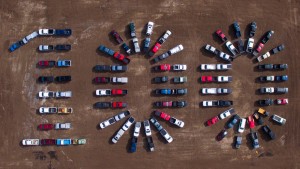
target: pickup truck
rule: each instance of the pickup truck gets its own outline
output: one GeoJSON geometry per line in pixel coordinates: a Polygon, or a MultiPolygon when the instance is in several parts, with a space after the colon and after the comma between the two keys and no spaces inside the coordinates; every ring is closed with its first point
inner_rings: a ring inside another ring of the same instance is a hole
{"type": "Polygon", "coordinates": [[[71,145],[72,144],[72,140],[70,139],[56,139],[56,145],[60,146],[61,145],[71,145]]]}
{"type": "Polygon", "coordinates": [[[232,80],[232,76],[217,76],[217,82],[231,82],[232,80]]]}
{"type": "Polygon", "coordinates": [[[72,34],[72,30],[70,29],[55,29],[54,35],[55,34],[57,36],[70,36],[72,34]]]}
{"type": "Polygon", "coordinates": [[[44,114],[53,114],[58,112],[58,108],[56,107],[40,107],[39,109],[39,113],[44,114]]]}
{"type": "Polygon", "coordinates": [[[111,89],[99,89],[97,90],[96,90],[95,94],[96,92],[96,96],[110,96],[112,94],[111,89]]]}
{"type": "Polygon", "coordinates": [[[187,77],[185,76],[181,77],[174,77],[173,80],[174,83],[183,83],[187,82],[187,77]]]}
{"type": "Polygon", "coordinates": [[[237,24],[239,23],[235,21],[233,24],[234,30],[235,30],[235,34],[237,38],[241,37],[241,33],[239,24],[237,24]]]}
{"type": "Polygon", "coordinates": [[[71,123],[56,123],[55,126],[56,131],[57,130],[64,129],[70,129],[71,127],[71,123]]]}
{"type": "Polygon", "coordinates": [[[257,57],[257,61],[260,62],[270,57],[270,52],[268,52],[262,55],[257,57]]]}
{"type": "Polygon", "coordinates": [[[147,142],[149,150],[152,152],[154,151],[154,144],[153,140],[151,136],[148,136],[147,138],[147,142]]]}
{"type": "Polygon", "coordinates": [[[112,55],[116,52],[111,49],[106,47],[107,46],[101,45],[98,47],[98,50],[102,51],[102,52],[107,54],[111,56],[114,56],[112,55]]]}
{"type": "Polygon", "coordinates": [[[30,41],[35,38],[39,35],[38,32],[35,31],[33,32],[24,38],[22,39],[24,40],[22,40],[24,44],[26,44],[30,41]]]}
{"type": "Polygon", "coordinates": [[[35,146],[40,145],[40,140],[38,139],[23,139],[22,141],[22,145],[25,146],[35,146]]]}
{"type": "Polygon", "coordinates": [[[78,139],[72,139],[72,144],[75,145],[82,145],[86,144],[86,139],[82,138],[78,139]]]}
{"type": "Polygon", "coordinates": [[[49,52],[54,50],[54,46],[52,45],[39,45],[38,50],[41,52],[49,52]]]}
{"type": "Polygon", "coordinates": [[[220,107],[224,107],[231,106],[233,103],[233,101],[227,100],[212,100],[208,101],[203,101],[202,104],[203,107],[213,107],[217,106],[220,107]]]}
{"type": "Polygon", "coordinates": [[[161,44],[163,44],[168,38],[172,33],[170,33],[172,32],[168,30],[159,38],[158,42],[161,44]]]}
{"type": "Polygon", "coordinates": [[[112,83],[128,83],[128,78],[126,77],[112,77],[111,80],[112,83]]]}
{"type": "Polygon", "coordinates": [[[23,42],[22,40],[17,42],[16,42],[9,47],[9,51],[12,52],[16,50],[25,44],[23,42]]]}
{"type": "Polygon", "coordinates": [[[58,91],[55,93],[55,97],[58,98],[68,98],[72,97],[72,92],[70,91],[58,91]]]}
{"type": "Polygon", "coordinates": [[[71,60],[58,60],[57,63],[57,67],[70,67],[71,65],[71,60]]]}
{"type": "Polygon", "coordinates": [[[183,50],[184,49],[182,45],[180,44],[181,45],[177,45],[177,46],[173,48],[168,51],[169,55],[173,55],[183,50]]]}
{"type": "Polygon", "coordinates": [[[73,113],[73,109],[70,107],[58,107],[58,112],[56,113],[61,114],[68,114],[73,113]]]}
{"type": "Polygon", "coordinates": [[[217,70],[227,70],[232,69],[232,64],[217,64],[216,67],[217,70]]]}
{"type": "Polygon", "coordinates": [[[126,95],[128,92],[128,90],[116,89],[112,89],[111,92],[112,95],[126,95]]]}

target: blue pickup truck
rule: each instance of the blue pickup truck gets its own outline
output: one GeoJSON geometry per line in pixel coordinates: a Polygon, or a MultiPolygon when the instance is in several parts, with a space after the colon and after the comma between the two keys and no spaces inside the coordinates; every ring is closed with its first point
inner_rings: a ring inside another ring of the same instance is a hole
{"type": "Polygon", "coordinates": [[[63,145],[71,145],[72,144],[72,140],[70,139],[56,139],[56,145],[60,146],[63,145]]]}
{"type": "Polygon", "coordinates": [[[55,34],[57,36],[70,36],[72,34],[72,30],[70,29],[55,29],[54,35],[55,34]]]}
{"type": "Polygon", "coordinates": [[[102,52],[107,54],[111,56],[113,56],[115,52],[111,49],[110,49],[103,45],[100,45],[98,48],[98,50],[102,51],[102,52]]]}
{"type": "Polygon", "coordinates": [[[57,63],[57,67],[70,67],[71,65],[71,60],[58,60],[57,63]]]}
{"type": "Polygon", "coordinates": [[[23,41],[19,41],[13,44],[9,47],[9,51],[12,52],[24,45],[24,42],[23,41]]]}

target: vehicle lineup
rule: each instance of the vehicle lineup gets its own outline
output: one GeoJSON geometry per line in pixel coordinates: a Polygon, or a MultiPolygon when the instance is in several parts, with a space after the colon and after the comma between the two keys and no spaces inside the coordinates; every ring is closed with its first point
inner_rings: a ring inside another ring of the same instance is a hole
{"type": "MultiPolygon", "coordinates": [[[[181,63],[165,62],[174,55],[184,50],[183,45],[179,44],[166,51],[159,51],[166,49],[162,45],[175,35],[170,30],[166,30],[156,41],[152,42],[150,37],[157,34],[153,30],[155,25],[160,26],[151,21],[146,24],[144,35],[145,39],[139,42],[136,25],[133,21],[129,23],[127,32],[130,36],[130,44],[127,44],[116,30],[111,30],[109,35],[122,51],[115,51],[101,44],[95,50],[102,56],[110,57],[119,63],[114,65],[98,64],[93,66],[92,71],[97,75],[93,77],[92,82],[95,86],[92,96],[98,101],[93,104],[96,113],[100,113],[121,110],[113,115],[106,116],[105,120],[97,124],[97,128],[102,130],[118,122],[123,121],[123,125],[113,134],[110,140],[113,144],[120,142],[122,137],[126,132],[131,134],[128,148],[131,153],[136,152],[140,135],[146,136],[147,148],[150,152],[154,151],[153,128],[158,133],[165,143],[171,143],[176,140],[168,133],[169,127],[164,128],[163,123],[167,123],[174,128],[182,128],[186,125],[184,121],[172,115],[178,112],[170,112],[174,110],[178,111],[184,110],[191,105],[185,98],[188,93],[188,76],[192,68],[183,62],[181,63]],[[133,54],[144,53],[150,57],[154,56],[151,61],[156,64],[151,69],[157,76],[151,76],[151,85],[156,86],[150,90],[159,100],[152,102],[154,108],[161,109],[152,111],[149,118],[137,122],[130,110],[123,110],[129,106],[126,99],[130,94],[126,88],[132,83],[128,83],[128,77],[123,76],[128,72],[141,70],[130,70],[129,65],[133,54]],[[171,88],[169,85],[177,86],[171,88]]],[[[284,51],[285,45],[281,44],[263,53],[268,41],[273,37],[274,31],[269,29],[257,44],[254,37],[257,30],[257,22],[252,22],[248,25],[249,29],[244,35],[248,37],[243,41],[239,23],[235,21],[232,26],[236,40],[231,40],[225,35],[223,30],[219,28],[213,34],[222,45],[228,50],[228,54],[209,44],[203,45],[203,51],[218,58],[218,63],[204,63],[196,67],[200,73],[198,81],[202,87],[198,93],[204,98],[198,105],[204,111],[220,111],[204,122],[204,126],[209,127],[223,120],[227,120],[224,126],[214,139],[220,143],[230,137],[229,130],[235,130],[233,138],[233,148],[238,149],[244,145],[242,133],[246,133],[254,150],[260,148],[260,135],[264,134],[268,139],[273,140],[279,137],[268,123],[267,117],[273,122],[282,126],[288,122],[285,118],[267,111],[270,106],[283,108],[288,106],[288,98],[284,95],[288,93],[288,87],[282,87],[288,80],[287,72],[278,74],[288,69],[288,63],[264,63],[267,58],[284,51]],[[233,100],[229,99],[234,91],[234,77],[228,74],[233,73],[233,61],[242,54],[253,57],[253,61],[259,63],[254,67],[258,73],[265,72],[255,79],[261,84],[256,90],[260,97],[254,104],[261,107],[243,118],[233,107],[233,100]],[[258,127],[262,131],[257,133],[258,127]],[[245,132],[248,128],[250,132],[245,132]]],[[[73,108],[65,105],[58,106],[44,103],[54,98],[56,104],[61,101],[63,103],[68,102],[73,95],[71,90],[50,90],[46,87],[37,92],[36,97],[43,101],[43,105],[36,110],[42,117],[59,116],[62,120],[53,122],[39,123],[36,128],[43,133],[52,130],[59,132],[68,132],[76,129],[75,123],[71,123],[64,118],[73,114],[73,108]]],[[[72,35],[72,29],[61,29],[43,28],[33,32],[21,40],[14,43],[9,47],[9,51],[13,52],[33,39],[39,36],[47,37],[51,36],[62,37],[68,37],[72,35]]],[[[58,146],[83,145],[87,142],[85,138],[74,138],[40,139],[34,138],[23,139],[20,144],[24,146],[35,146],[54,145],[58,146]]],[[[42,85],[61,85],[75,81],[70,74],[54,75],[38,75],[36,80],[42,85]]],[[[54,60],[39,60],[36,64],[37,68],[46,68],[49,72],[53,69],[68,69],[76,63],[66,59],[54,60]]],[[[37,47],[37,51],[41,54],[50,53],[68,53],[73,47],[69,44],[42,44],[37,47]]]]}

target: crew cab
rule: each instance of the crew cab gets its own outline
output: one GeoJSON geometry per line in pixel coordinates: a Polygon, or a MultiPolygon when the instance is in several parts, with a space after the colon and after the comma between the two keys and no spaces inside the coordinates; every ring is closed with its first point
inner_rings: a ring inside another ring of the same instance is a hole
{"type": "Polygon", "coordinates": [[[73,145],[72,144],[72,140],[70,139],[56,139],[56,145],[61,146],[73,145]]]}
{"type": "Polygon", "coordinates": [[[138,39],[136,37],[132,39],[133,44],[135,52],[135,53],[139,53],[140,51],[140,47],[138,41],[138,39]]]}
{"type": "Polygon", "coordinates": [[[187,65],[183,64],[176,64],[172,65],[172,70],[177,71],[182,71],[187,70],[187,65]]]}
{"type": "Polygon", "coordinates": [[[39,113],[44,114],[53,114],[58,112],[58,108],[56,107],[40,107],[39,109],[39,113]]]}
{"type": "Polygon", "coordinates": [[[205,124],[206,126],[210,126],[218,122],[219,121],[219,117],[218,116],[214,116],[216,117],[213,117],[206,121],[205,124]]]}
{"type": "Polygon", "coordinates": [[[70,29],[55,29],[54,34],[57,36],[70,36],[72,34],[72,30],[70,29]]]}
{"type": "Polygon", "coordinates": [[[231,82],[232,80],[232,76],[217,76],[217,82],[231,82]]]}
{"type": "Polygon", "coordinates": [[[254,37],[257,27],[257,26],[256,22],[252,22],[250,25],[250,29],[249,34],[250,38],[254,37]]]}
{"type": "Polygon", "coordinates": [[[206,50],[213,54],[218,55],[219,53],[219,52],[214,46],[207,44],[206,43],[205,48],[206,50]]]}
{"type": "Polygon", "coordinates": [[[70,67],[71,65],[71,60],[58,60],[57,63],[57,67],[70,67]]]}
{"type": "Polygon", "coordinates": [[[115,51],[103,45],[101,45],[98,47],[98,51],[99,50],[106,54],[110,56],[113,56],[115,52],[113,52],[115,51]]]}
{"type": "Polygon", "coordinates": [[[71,81],[72,77],[71,79],[71,76],[59,76],[55,77],[56,82],[63,83],[71,81]]]}
{"type": "Polygon", "coordinates": [[[234,56],[238,54],[239,52],[238,51],[230,41],[227,41],[225,44],[227,48],[233,55],[234,56]]]}
{"type": "Polygon", "coordinates": [[[112,65],[111,67],[111,71],[114,72],[123,72],[127,71],[128,67],[127,66],[117,65],[112,65]]]}
{"type": "Polygon", "coordinates": [[[255,59],[257,59],[257,62],[261,62],[266,59],[270,57],[270,52],[268,52],[264,54],[260,56],[259,56],[255,59]]]}
{"type": "Polygon", "coordinates": [[[38,31],[38,35],[43,36],[48,36],[56,34],[55,33],[55,29],[39,29],[38,31]]]}
{"type": "Polygon", "coordinates": [[[114,59],[115,57],[115,59],[120,61],[124,64],[129,64],[130,63],[130,59],[127,57],[126,57],[122,54],[118,52],[115,52],[113,56],[114,59]]]}
{"type": "Polygon", "coordinates": [[[228,54],[221,51],[220,51],[218,55],[219,57],[220,58],[228,62],[232,62],[233,60],[232,56],[231,56],[228,54]]]}
{"type": "Polygon", "coordinates": [[[115,39],[118,44],[122,44],[124,42],[120,35],[119,34],[119,33],[114,30],[113,31],[112,29],[111,34],[115,39]]]}
{"type": "Polygon", "coordinates": [[[154,90],[155,94],[162,95],[182,95],[187,94],[187,90],[186,88],[182,88],[180,89],[158,89],[154,90]]]}
{"type": "Polygon", "coordinates": [[[111,80],[111,78],[109,77],[95,77],[93,80],[94,83],[109,83],[111,80]]]}
{"type": "Polygon", "coordinates": [[[159,38],[158,42],[161,44],[163,44],[169,37],[172,33],[170,33],[172,32],[168,30],[159,38]]]}
{"type": "Polygon", "coordinates": [[[181,128],[185,126],[183,125],[186,124],[182,121],[174,117],[171,117],[169,120],[169,122],[181,128]]]}
{"type": "Polygon", "coordinates": [[[71,49],[71,45],[69,44],[59,44],[55,46],[55,50],[58,51],[70,51],[71,49]]]}
{"type": "Polygon", "coordinates": [[[39,61],[38,64],[38,66],[43,67],[54,67],[56,65],[56,61],[50,60],[42,60],[44,61],[39,61]]]}
{"type": "Polygon", "coordinates": [[[278,46],[272,49],[271,49],[270,53],[273,54],[275,54],[283,50],[283,49],[286,47],[282,44],[278,46]]]}
{"type": "Polygon", "coordinates": [[[129,46],[125,43],[124,43],[121,45],[122,47],[129,56],[132,52],[129,46]]]}
{"type": "Polygon", "coordinates": [[[146,34],[148,36],[150,36],[152,34],[154,25],[154,22],[149,21],[147,25],[146,34]]]}
{"type": "Polygon", "coordinates": [[[215,106],[220,107],[227,107],[233,105],[233,101],[227,100],[210,100],[208,101],[203,101],[202,104],[203,107],[217,107],[215,106]]]}
{"type": "Polygon", "coordinates": [[[254,47],[254,39],[253,38],[249,38],[248,41],[246,51],[248,53],[252,53],[252,51],[254,47]]]}
{"type": "Polygon", "coordinates": [[[187,82],[187,77],[185,76],[181,76],[183,77],[174,77],[173,80],[174,83],[183,83],[187,82]]]}
{"type": "Polygon", "coordinates": [[[187,102],[185,101],[156,101],[158,102],[154,102],[154,106],[157,107],[177,107],[179,108],[187,106],[187,102]]]}
{"type": "Polygon", "coordinates": [[[56,130],[62,130],[60,129],[66,130],[71,128],[71,123],[57,123],[54,125],[56,130]]]}
{"type": "Polygon", "coordinates": [[[232,93],[232,90],[229,88],[202,88],[201,91],[202,94],[228,94],[232,93]]]}
{"type": "Polygon", "coordinates": [[[219,120],[222,120],[226,118],[227,117],[228,117],[236,111],[232,108],[231,108],[227,110],[221,113],[220,113],[218,117],[219,117],[219,120]]]}
{"type": "Polygon", "coordinates": [[[168,76],[163,76],[161,77],[154,77],[153,80],[154,83],[163,83],[168,82],[168,76]]]}
{"type": "Polygon", "coordinates": [[[52,45],[40,45],[39,44],[38,51],[43,52],[50,52],[54,50],[54,46],[52,45]]]}
{"type": "Polygon", "coordinates": [[[266,44],[274,33],[274,32],[275,31],[271,30],[269,31],[265,34],[263,40],[262,38],[262,43],[265,44],[266,44]]]}
{"type": "Polygon", "coordinates": [[[36,146],[40,145],[40,140],[38,139],[23,139],[22,141],[22,145],[25,146],[36,146]]]}
{"type": "Polygon", "coordinates": [[[227,40],[226,36],[225,35],[222,31],[223,30],[219,29],[215,32],[216,34],[222,41],[222,42],[226,42],[227,40]]]}
{"type": "Polygon", "coordinates": [[[250,134],[250,138],[252,142],[252,146],[254,149],[259,148],[259,145],[258,136],[257,132],[251,132],[250,134]]]}
{"type": "Polygon", "coordinates": [[[160,64],[162,65],[156,66],[155,65],[154,70],[157,71],[167,71],[171,70],[171,65],[169,64],[160,64]]]}
{"type": "Polygon", "coordinates": [[[112,77],[111,80],[112,83],[119,83],[124,84],[128,83],[128,77],[112,77]]]}
{"type": "Polygon", "coordinates": [[[241,33],[239,24],[237,24],[239,23],[235,21],[233,24],[233,27],[235,31],[235,34],[237,38],[241,37],[241,33]]]}
{"type": "Polygon", "coordinates": [[[262,130],[264,134],[268,136],[271,140],[274,140],[276,137],[275,133],[272,131],[268,125],[265,125],[261,127],[262,130]]]}
{"type": "Polygon", "coordinates": [[[58,91],[55,93],[55,97],[58,98],[68,98],[72,97],[72,92],[70,91],[58,91]]]}

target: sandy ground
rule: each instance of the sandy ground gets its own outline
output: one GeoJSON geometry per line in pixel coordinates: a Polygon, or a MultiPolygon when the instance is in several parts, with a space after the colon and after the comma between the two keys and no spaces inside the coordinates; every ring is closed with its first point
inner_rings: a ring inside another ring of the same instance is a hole
{"type": "Polygon", "coordinates": [[[26,0],[22,1],[10,0],[0,0],[0,11],[0,117],[0,168],[6,169],[27,168],[120,168],[204,168],[208,169],[231,168],[258,168],[295,169],[299,168],[299,148],[300,144],[298,103],[300,93],[298,89],[300,77],[296,65],[300,63],[298,46],[299,32],[299,1],[291,0],[244,1],[190,0],[119,1],[115,0],[107,1],[80,0],[76,1],[66,0],[62,1],[54,0],[50,1],[26,0]],[[259,132],[260,149],[253,150],[246,135],[250,132],[248,128],[243,135],[243,144],[239,150],[233,149],[232,144],[235,133],[232,129],[222,142],[215,142],[215,137],[224,126],[226,119],[211,127],[204,127],[203,122],[221,112],[226,108],[199,108],[199,102],[212,99],[233,99],[236,112],[243,117],[250,116],[258,107],[253,103],[257,100],[269,96],[258,95],[254,90],[264,86],[282,86],[290,88],[287,95],[269,95],[270,98],[288,97],[290,104],[285,106],[270,106],[266,110],[287,118],[286,126],[275,125],[266,118],[264,120],[277,135],[277,140],[269,141],[259,132]],[[183,44],[185,50],[159,63],[174,63],[188,64],[188,70],[180,73],[175,72],[155,73],[150,71],[152,66],[147,58],[141,54],[131,56],[128,73],[94,73],[91,68],[97,64],[119,64],[110,58],[96,51],[98,45],[103,44],[117,51],[122,49],[108,35],[113,28],[118,31],[126,42],[130,42],[127,25],[131,21],[135,21],[139,42],[146,37],[142,33],[144,25],[150,20],[155,22],[154,32],[151,37],[153,46],[155,40],[168,29],[172,31],[172,35],[162,47],[158,55],[179,44],[183,44]],[[139,136],[137,152],[133,154],[127,152],[130,136],[127,132],[116,145],[110,143],[111,138],[125,120],[100,131],[96,125],[122,110],[95,110],[92,106],[96,101],[126,101],[133,117],[138,121],[142,121],[150,117],[153,110],[152,102],[159,100],[188,100],[188,107],[179,109],[164,109],[164,111],[184,121],[186,125],[182,130],[160,120],[160,122],[175,140],[170,144],[165,144],[164,140],[153,127],[152,130],[155,147],[155,152],[146,152],[145,135],[139,136]],[[256,42],[267,30],[274,30],[275,34],[265,47],[263,52],[283,43],[287,47],[284,51],[263,62],[266,63],[288,63],[288,70],[280,72],[259,72],[255,70],[256,64],[246,55],[238,57],[233,63],[233,70],[225,72],[198,72],[197,67],[204,63],[223,63],[201,49],[207,42],[227,52],[221,43],[212,33],[221,27],[230,40],[234,40],[231,24],[236,20],[240,23],[243,40],[247,38],[246,26],[253,21],[257,21],[258,28],[255,38],[256,42]],[[67,38],[39,37],[12,53],[7,52],[9,45],[40,28],[72,28],[73,35],[67,38]],[[22,147],[19,142],[25,138],[70,138],[84,137],[89,141],[85,146],[53,147],[22,147]],[[72,90],[74,97],[64,100],[40,100],[36,98],[37,91],[46,90],[72,90]],[[35,64],[42,59],[72,59],[72,68],[62,69],[38,69],[35,64]],[[52,115],[40,116],[36,112],[39,106],[70,106],[74,108],[74,114],[66,116],[52,115]],[[35,51],[39,44],[57,44],[60,43],[72,43],[72,51],[65,53],[52,53],[42,54],[35,51]],[[150,90],[163,87],[178,88],[188,87],[188,95],[181,97],[154,97],[150,90]],[[129,83],[125,85],[94,85],[91,80],[98,75],[109,76],[129,76],[129,83]],[[72,75],[72,82],[65,84],[55,84],[43,85],[35,83],[39,75],[72,75]],[[126,97],[95,98],[92,93],[98,88],[121,88],[130,90],[126,97]],[[196,81],[201,75],[233,75],[234,82],[227,84],[201,84],[196,81]],[[151,78],[162,75],[172,77],[182,75],[188,76],[188,83],[176,85],[169,83],[161,85],[151,84],[151,78]],[[66,131],[52,131],[46,132],[36,130],[39,123],[72,122],[73,129],[66,131]],[[226,96],[203,96],[198,93],[201,87],[233,87],[233,94],[226,96]],[[289,82],[263,84],[256,82],[256,78],[262,75],[288,74],[289,82]]]}

